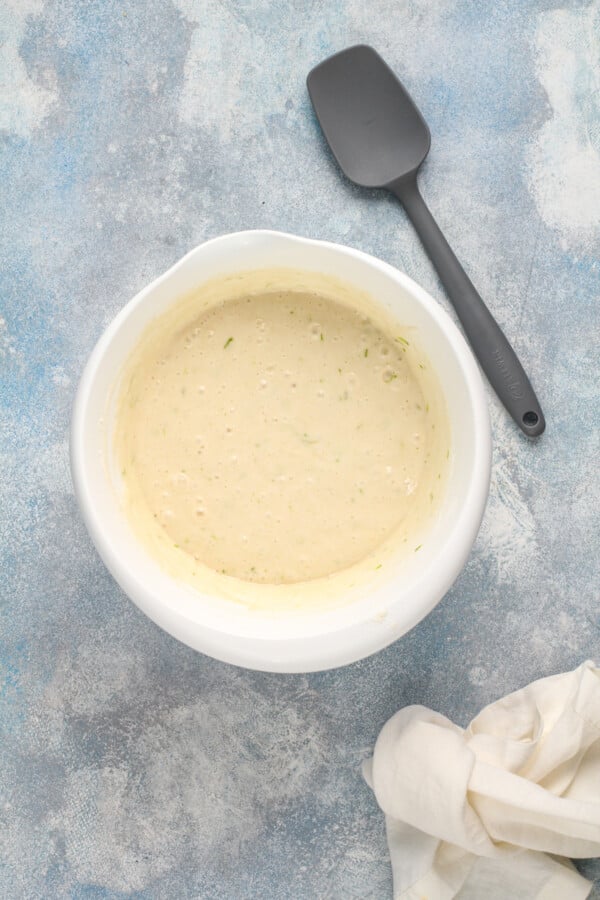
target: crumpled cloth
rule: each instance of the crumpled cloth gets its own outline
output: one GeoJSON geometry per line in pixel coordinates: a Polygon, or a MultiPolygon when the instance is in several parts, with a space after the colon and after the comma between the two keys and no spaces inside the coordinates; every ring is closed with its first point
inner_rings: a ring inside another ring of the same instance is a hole
{"type": "Polygon", "coordinates": [[[488,706],[463,730],[444,716],[418,705],[399,710],[384,726],[375,745],[373,758],[365,763],[364,774],[386,816],[387,835],[393,870],[394,900],[584,900],[592,888],[567,859],[600,856],[600,670],[589,660],[573,671],[540,680],[488,706]]]}

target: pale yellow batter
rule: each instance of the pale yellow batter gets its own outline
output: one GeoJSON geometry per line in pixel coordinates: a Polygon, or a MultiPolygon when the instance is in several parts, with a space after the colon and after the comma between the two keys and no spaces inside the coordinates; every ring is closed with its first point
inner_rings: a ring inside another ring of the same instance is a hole
{"type": "Polygon", "coordinates": [[[116,445],[132,521],[145,520],[142,531],[161,530],[161,555],[189,558],[192,572],[196,564],[248,582],[280,584],[311,581],[368,560],[395,532],[405,544],[431,514],[442,488],[448,445],[447,426],[438,391],[425,389],[427,364],[411,346],[410,338],[391,323],[377,322],[367,300],[330,279],[317,280],[281,269],[216,282],[188,298],[152,326],[136,350],[123,380],[116,433],[116,445]]]}

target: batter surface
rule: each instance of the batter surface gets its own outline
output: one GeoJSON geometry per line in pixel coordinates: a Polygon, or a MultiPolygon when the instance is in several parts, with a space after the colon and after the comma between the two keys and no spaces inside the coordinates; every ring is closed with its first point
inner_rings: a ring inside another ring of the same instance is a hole
{"type": "Polygon", "coordinates": [[[266,287],[209,305],[192,317],[173,328],[154,329],[153,338],[140,344],[123,391],[117,425],[117,446],[131,511],[151,517],[169,539],[162,543],[217,572],[251,582],[280,584],[309,581],[348,568],[364,559],[401,526],[410,534],[412,521],[421,521],[433,507],[431,446],[435,436],[435,419],[409,360],[410,341],[403,334],[386,333],[367,314],[343,301],[300,287],[283,290],[266,287]]]}

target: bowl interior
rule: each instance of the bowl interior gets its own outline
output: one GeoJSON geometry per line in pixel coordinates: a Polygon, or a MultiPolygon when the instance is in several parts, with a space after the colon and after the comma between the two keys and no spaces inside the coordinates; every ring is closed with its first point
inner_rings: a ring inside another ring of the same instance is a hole
{"type": "MultiPolygon", "coordinates": [[[[489,482],[489,421],[480,374],[466,343],[446,313],[415,283],[383,262],[346,247],[301,239],[275,232],[244,232],[219,238],[198,247],[133,299],[119,314],[98,342],[84,373],[75,404],[72,428],[72,466],[77,495],[88,529],[104,561],[121,586],[148,615],[181,640],[222,659],[251,665],[257,661],[251,652],[249,664],[240,648],[246,641],[281,645],[276,652],[279,663],[257,667],[286,669],[284,643],[307,649],[307,641],[317,637],[345,634],[346,651],[340,650],[334,664],[366,655],[374,647],[385,645],[413,626],[440,600],[463,566],[480,524],[489,482]],[[211,278],[244,270],[285,265],[333,276],[369,293],[404,326],[416,330],[420,345],[435,369],[444,394],[451,431],[451,456],[446,491],[429,537],[421,552],[405,562],[391,580],[375,582],[360,598],[328,610],[258,612],[197,592],[167,575],[149,555],[132,532],[118,502],[110,464],[114,411],[110,403],[121,368],[147,325],[183,295],[211,278]],[[231,642],[224,650],[223,636],[231,642]]],[[[323,665],[305,665],[305,670],[323,665]]]]}

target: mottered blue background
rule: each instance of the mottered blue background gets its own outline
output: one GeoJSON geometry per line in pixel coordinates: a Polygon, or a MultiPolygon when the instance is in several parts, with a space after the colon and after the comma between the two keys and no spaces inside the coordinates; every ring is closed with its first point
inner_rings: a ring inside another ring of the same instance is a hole
{"type": "MultiPolygon", "coordinates": [[[[408,703],[428,704],[464,725],[484,704],[532,680],[600,656],[599,578],[598,395],[600,196],[599,3],[369,0],[7,0],[0,7],[0,107],[2,203],[0,209],[0,728],[0,897],[13,898],[206,898],[210,900],[341,900],[391,897],[391,877],[381,814],[359,771],[382,725],[397,708],[408,703]],[[215,662],[173,641],[136,610],[111,579],[94,551],[78,513],[68,471],[68,426],[74,391],[85,360],[104,327],[130,297],[199,242],[227,231],[264,226],[350,244],[381,257],[408,273],[448,308],[443,291],[401,208],[390,196],[354,188],[339,176],[315,123],[304,84],[308,70],[327,55],[357,41],[372,43],[403,79],[430,125],[434,144],[421,178],[422,191],[461,260],[524,360],[547,413],[548,431],[537,444],[523,438],[490,393],[494,446],[493,481],[484,523],[466,568],[443,602],[414,631],[377,656],[341,670],[306,676],[261,675],[215,662]]],[[[600,863],[580,867],[600,884],[600,863]]]]}

